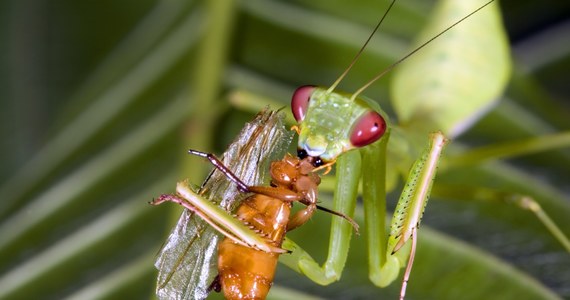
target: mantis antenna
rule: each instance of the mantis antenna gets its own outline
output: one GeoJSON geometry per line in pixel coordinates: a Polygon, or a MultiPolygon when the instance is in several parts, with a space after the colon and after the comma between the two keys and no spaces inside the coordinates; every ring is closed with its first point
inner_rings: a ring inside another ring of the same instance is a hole
{"type": "Polygon", "coordinates": [[[338,85],[344,78],[352,68],[357,61],[358,59],[365,49],[369,42],[377,31],[390,10],[393,6],[396,0],[393,0],[390,4],[388,8],[385,12],[382,17],[378,23],[363,45],[357,53],[349,65],[345,70],[339,77],[329,88],[326,93],[332,93],[334,90],[338,85]]]}
{"type": "MultiPolygon", "coordinates": [[[[371,85],[386,74],[392,70],[398,65],[414,54],[439,37],[463,21],[495,1],[494,0],[490,0],[472,12],[457,21],[416,48],[389,66],[372,79],[359,89],[351,96],[351,100],[354,101],[358,95],[359,95],[371,85]]],[[[360,55],[363,50],[362,48],[358,53],[353,61],[348,68],[335,83],[330,90],[336,86],[352,66],[360,55]]],[[[366,46],[371,37],[370,36],[364,45],[363,48],[366,46]]],[[[380,24],[379,23],[372,33],[373,35],[376,30],[380,24]]],[[[381,22],[384,19],[383,15],[381,22]]]]}

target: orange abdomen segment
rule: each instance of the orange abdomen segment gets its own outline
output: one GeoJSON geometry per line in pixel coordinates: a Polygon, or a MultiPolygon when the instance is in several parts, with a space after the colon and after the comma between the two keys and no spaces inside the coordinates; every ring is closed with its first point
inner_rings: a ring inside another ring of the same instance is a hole
{"type": "MultiPolygon", "coordinates": [[[[278,258],[278,254],[265,252],[236,244],[226,237],[220,244],[218,250],[218,268],[220,281],[224,295],[228,299],[265,299],[273,281],[278,258]]],[[[245,200],[238,209],[236,213],[239,218],[246,221],[262,234],[268,237],[276,246],[280,246],[285,234],[290,212],[290,204],[262,195],[255,195],[245,200]]]]}
{"type": "Polygon", "coordinates": [[[226,299],[264,299],[269,291],[273,281],[278,255],[264,252],[239,245],[228,239],[224,239],[219,248],[218,267],[221,285],[226,299]]]}

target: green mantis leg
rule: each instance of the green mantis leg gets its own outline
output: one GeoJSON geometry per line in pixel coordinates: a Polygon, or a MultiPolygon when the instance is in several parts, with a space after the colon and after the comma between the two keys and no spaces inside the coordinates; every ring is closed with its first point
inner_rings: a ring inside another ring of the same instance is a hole
{"type": "MultiPolygon", "coordinates": [[[[382,287],[388,285],[396,279],[400,269],[404,267],[409,256],[410,260],[404,277],[402,296],[405,292],[405,286],[411,270],[412,258],[414,254],[418,226],[428,199],[442,150],[446,140],[440,132],[431,135],[429,146],[411,168],[409,177],[397,207],[391,226],[390,237],[387,238],[385,230],[385,179],[382,175],[386,168],[386,149],[389,134],[372,147],[362,151],[363,163],[361,163],[360,153],[354,151],[346,153],[337,163],[337,180],[341,180],[337,186],[335,193],[334,209],[352,216],[360,173],[360,168],[364,165],[363,184],[363,192],[366,228],[366,235],[368,243],[370,272],[369,277],[374,284],[382,287]],[[412,244],[406,242],[412,238],[412,244]]],[[[325,285],[339,279],[345,263],[351,236],[351,225],[336,217],[331,224],[331,240],[329,244],[329,254],[326,261],[322,267],[296,245],[290,241],[286,241],[284,248],[292,250],[293,254],[287,260],[288,266],[298,262],[293,268],[303,273],[315,282],[325,285]]]]}
{"type": "MultiPolygon", "coordinates": [[[[283,247],[289,250],[293,250],[293,254],[290,258],[289,263],[297,259],[297,265],[292,267],[301,272],[314,281],[322,285],[327,285],[339,279],[346,261],[353,228],[351,224],[345,220],[340,218],[333,218],[331,226],[331,235],[327,259],[323,266],[319,266],[317,262],[300,248],[289,241],[284,242],[283,247]]],[[[337,184],[334,196],[333,210],[340,212],[352,218],[355,208],[361,169],[361,160],[359,151],[350,151],[337,159],[336,168],[337,184]]]]}
{"type": "Polygon", "coordinates": [[[398,274],[398,262],[394,258],[383,255],[386,251],[388,238],[386,230],[386,166],[387,146],[389,141],[390,133],[389,130],[383,139],[377,143],[361,150],[364,159],[363,182],[363,192],[362,190],[366,228],[366,234],[368,249],[369,271],[369,279],[376,285],[383,287],[394,281],[398,274]]]}
{"type": "MultiPolygon", "coordinates": [[[[384,227],[384,220],[378,221],[380,213],[385,212],[385,201],[381,199],[385,192],[384,183],[372,176],[371,170],[365,170],[363,177],[363,194],[365,210],[366,223],[368,227],[368,244],[370,271],[369,276],[372,282],[381,287],[387,286],[397,278],[400,268],[404,267],[409,256],[408,266],[405,272],[401,295],[405,295],[405,289],[411,270],[415,249],[418,227],[430,194],[431,187],[435,177],[438,163],[444,146],[447,141],[441,133],[435,133],[430,136],[429,147],[422,153],[420,158],[413,164],[398,203],[391,223],[390,236],[386,238],[384,227]],[[408,245],[408,239],[412,239],[412,245],[408,245]]],[[[380,172],[385,168],[385,155],[381,157],[374,153],[370,153],[366,156],[369,162],[365,163],[366,169],[376,165],[380,172]]],[[[380,143],[377,153],[384,154],[387,146],[380,143]]]]}

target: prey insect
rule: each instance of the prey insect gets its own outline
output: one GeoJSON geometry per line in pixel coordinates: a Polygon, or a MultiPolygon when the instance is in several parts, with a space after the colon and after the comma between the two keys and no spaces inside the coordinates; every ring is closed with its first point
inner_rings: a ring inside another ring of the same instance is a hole
{"type": "Polygon", "coordinates": [[[287,155],[281,160],[272,162],[270,170],[271,176],[270,186],[248,186],[239,179],[212,154],[191,150],[189,153],[206,158],[244,193],[254,194],[241,202],[235,213],[236,220],[226,215],[215,206],[205,201],[184,182],[178,183],[176,195],[164,194],[152,203],[157,205],[167,201],[175,202],[198,215],[226,237],[218,247],[218,273],[210,288],[218,292],[223,291],[226,299],[265,299],[272,284],[279,254],[288,252],[280,248],[286,233],[300,226],[309,220],[316,209],[321,209],[343,218],[351,223],[355,230],[358,231],[358,225],[350,218],[317,205],[317,188],[321,178],[313,170],[320,165],[315,158],[308,156],[302,159],[287,155]],[[293,202],[304,203],[307,207],[290,216],[293,202]],[[251,233],[241,223],[249,226],[255,233],[251,233]]]}
{"type": "MultiPolygon", "coordinates": [[[[209,292],[209,288],[217,274],[217,249],[221,236],[212,226],[189,210],[185,209],[160,252],[156,261],[155,266],[159,271],[156,290],[157,296],[161,299],[205,299],[209,292]]],[[[291,134],[283,127],[281,119],[277,113],[263,111],[254,120],[246,124],[236,138],[228,147],[221,159],[228,168],[245,183],[253,185],[263,184],[268,177],[269,163],[279,157],[283,157],[287,148],[291,141],[291,134]]],[[[225,210],[225,216],[234,219],[228,212],[233,210],[243,199],[243,193],[220,172],[212,172],[197,191],[204,201],[209,201],[225,210]]],[[[235,219],[239,227],[241,223],[235,219]]],[[[252,237],[258,236],[253,232],[252,237]]]]}
{"type": "MultiPolygon", "coordinates": [[[[156,205],[169,201],[178,203],[207,223],[226,237],[218,246],[218,274],[206,290],[222,291],[227,299],[264,299],[271,287],[279,254],[288,252],[280,248],[286,232],[293,230],[308,221],[317,208],[343,218],[349,222],[357,232],[359,226],[350,218],[317,205],[317,188],[321,178],[313,170],[320,165],[320,161],[308,156],[302,159],[287,154],[283,159],[271,163],[270,171],[271,177],[270,186],[262,186],[248,185],[241,180],[214,155],[190,149],[190,154],[206,158],[237,187],[240,192],[254,194],[241,201],[235,213],[235,217],[206,200],[185,181],[178,183],[175,195],[165,194],[154,200],[151,204],[156,205]],[[293,201],[303,203],[307,207],[290,216],[293,201]]],[[[171,296],[178,293],[179,289],[170,287],[168,274],[165,287],[158,290],[159,295],[164,292],[171,296]]],[[[277,118],[274,112],[263,112],[257,117],[277,118]]],[[[170,259],[164,249],[160,259],[170,259]]],[[[255,139],[246,145],[255,146],[255,139]]],[[[251,135],[257,139],[261,138],[257,135],[251,135]]],[[[248,146],[241,151],[248,151],[248,146]]]]}

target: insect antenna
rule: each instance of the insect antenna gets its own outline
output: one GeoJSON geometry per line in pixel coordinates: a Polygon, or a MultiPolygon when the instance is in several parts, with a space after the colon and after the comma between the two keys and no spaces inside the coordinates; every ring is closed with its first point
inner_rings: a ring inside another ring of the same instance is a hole
{"type": "Polygon", "coordinates": [[[316,204],[317,209],[334,215],[342,218],[349,222],[353,228],[356,234],[359,235],[359,227],[357,223],[351,218],[339,212],[332,210],[328,209],[328,208],[317,205],[316,204]]]}
{"type": "Polygon", "coordinates": [[[354,101],[358,95],[362,93],[366,89],[376,81],[381,78],[401,63],[411,56],[454,27],[482,9],[496,0],[491,0],[478,8],[457,21],[428,40],[389,66],[372,79],[359,89],[352,95],[351,100],[354,101]]]}
{"type": "Polygon", "coordinates": [[[374,35],[377,31],[390,10],[393,6],[396,0],[393,0],[372,32],[367,39],[363,45],[357,53],[349,65],[345,70],[339,77],[329,88],[326,93],[332,93],[334,90],[338,85],[344,78],[352,68],[374,35]]]}

